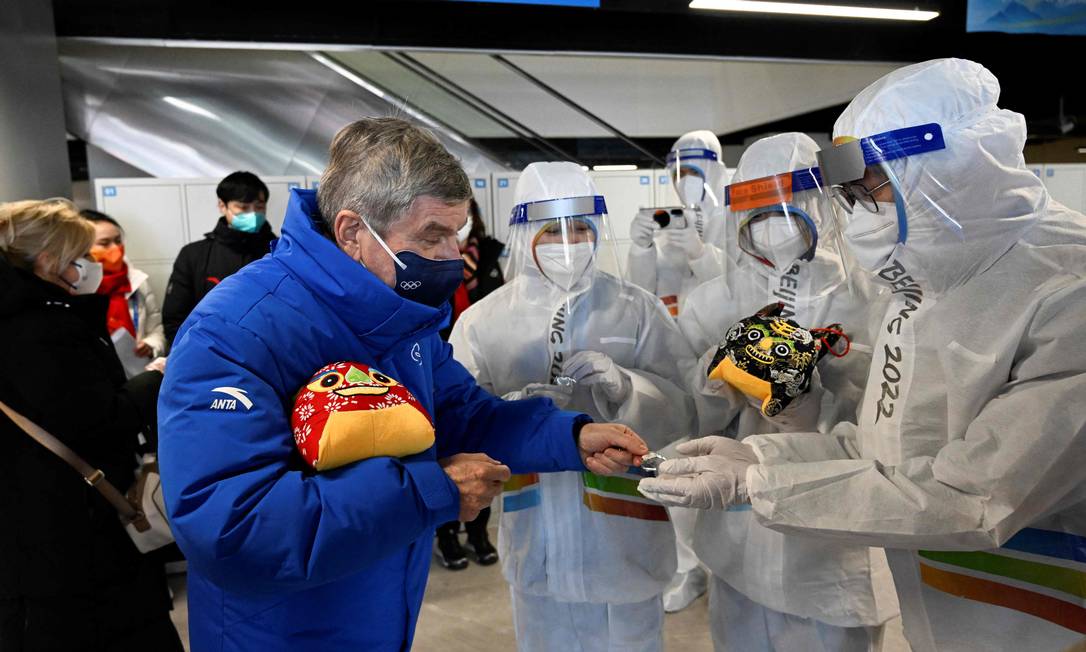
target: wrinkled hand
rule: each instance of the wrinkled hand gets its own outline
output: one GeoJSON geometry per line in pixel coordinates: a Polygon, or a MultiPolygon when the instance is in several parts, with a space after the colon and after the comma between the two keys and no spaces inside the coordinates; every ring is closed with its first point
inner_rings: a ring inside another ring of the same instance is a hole
{"type": "Polygon", "coordinates": [[[649,248],[653,246],[654,242],[654,236],[657,229],[657,225],[651,215],[640,213],[634,219],[631,224],[630,231],[630,238],[633,243],[643,248],[649,248]]]}
{"type": "Polygon", "coordinates": [[[501,493],[503,484],[511,477],[510,469],[484,454],[478,453],[461,453],[439,461],[445,472],[457,486],[460,494],[460,508],[459,521],[464,522],[473,521],[483,509],[489,506],[495,497],[501,493]]]}
{"type": "Polygon", "coordinates": [[[677,448],[679,453],[690,456],[665,462],[660,465],[658,477],[641,479],[638,489],[642,494],[667,506],[687,507],[701,509],[726,509],[731,506],[749,502],[749,495],[745,483],[747,468],[759,462],[754,450],[748,445],[730,438],[711,436],[682,443],[677,448]]]}
{"type": "Polygon", "coordinates": [[[538,397],[550,398],[554,402],[556,406],[563,409],[567,407],[572,399],[573,386],[561,386],[552,384],[536,383],[531,383],[520,390],[507,393],[502,398],[510,401],[538,397]]]}
{"type": "Polygon", "coordinates": [[[140,341],[134,350],[135,354],[140,357],[148,358],[152,358],[154,352],[151,346],[144,341],[140,341]]]}
{"type": "Polygon", "coordinates": [[[641,458],[649,452],[647,445],[632,429],[619,424],[591,424],[585,425],[581,430],[578,440],[578,445],[582,460],[586,468],[593,473],[600,475],[613,475],[626,472],[630,466],[640,465],[641,458]]]}
{"type": "Polygon", "coordinates": [[[627,399],[632,389],[631,379],[610,357],[603,353],[595,351],[581,351],[572,355],[563,367],[563,373],[577,380],[579,384],[590,386],[598,386],[612,403],[622,403],[627,399]]]}
{"type": "Polygon", "coordinates": [[[667,228],[662,230],[665,245],[682,251],[685,256],[690,259],[699,259],[704,252],[704,245],[700,237],[694,224],[688,223],[685,228],[667,228]]]}

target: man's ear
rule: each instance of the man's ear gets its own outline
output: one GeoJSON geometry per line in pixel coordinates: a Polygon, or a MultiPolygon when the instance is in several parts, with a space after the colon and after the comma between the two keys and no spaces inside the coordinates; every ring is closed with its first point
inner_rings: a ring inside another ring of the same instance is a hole
{"type": "Polygon", "coordinates": [[[357,248],[357,242],[358,230],[363,228],[359,215],[353,211],[345,210],[341,210],[336,215],[333,221],[333,235],[338,246],[343,250],[349,254],[355,253],[355,248],[357,248]]]}
{"type": "Polygon", "coordinates": [[[226,217],[228,210],[226,203],[222,200],[218,198],[218,209],[221,215],[226,217]]]}

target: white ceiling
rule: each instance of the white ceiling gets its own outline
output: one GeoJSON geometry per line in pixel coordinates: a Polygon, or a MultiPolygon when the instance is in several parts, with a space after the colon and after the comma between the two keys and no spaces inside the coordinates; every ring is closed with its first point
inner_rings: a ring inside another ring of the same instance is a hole
{"type": "MultiPolygon", "coordinates": [[[[508,59],[628,135],[639,137],[672,137],[698,128],[724,134],[847,102],[867,85],[896,68],[894,64],[721,61],[554,55],[506,55],[508,59]]],[[[612,135],[484,54],[412,53],[414,57],[547,137],[606,137],[612,135]]]]}

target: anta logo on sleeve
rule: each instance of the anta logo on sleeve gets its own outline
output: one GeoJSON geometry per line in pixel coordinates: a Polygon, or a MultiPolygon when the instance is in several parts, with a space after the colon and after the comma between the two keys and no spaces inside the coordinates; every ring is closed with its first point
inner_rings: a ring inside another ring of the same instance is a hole
{"type": "Polygon", "coordinates": [[[252,408],[253,404],[252,400],[248,397],[246,391],[235,387],[219,387],[212,390],[213,393],[222,394],[230,398],[214,398],[209,409],[224,411],[233,411],[237,410],[239,402],[247,411],[252,408]]]}

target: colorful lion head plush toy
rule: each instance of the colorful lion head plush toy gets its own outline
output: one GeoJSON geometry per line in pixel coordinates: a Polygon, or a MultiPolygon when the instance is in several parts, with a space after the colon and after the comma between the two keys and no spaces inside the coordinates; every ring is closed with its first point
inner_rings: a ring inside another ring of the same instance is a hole
{"type": "Polygon", "coordinates": [[[421,404],[402,384],[371,367],[359,362],[345,361],[327,365],[318,371],[296,396],[291,422],[297,448],[308,464],[318,471],[331,469],[364,459],[380,456],[402,457],[422,452],[432,446],[435,440],[431,418],[421,404]]]}
{"type": "Polygon", "coordinates": [[[837,323],[826,328],[807,330],[791,320],[780,317],[783,304],[770,304],[751,317],[739,321],[730,328],[710,364],[707,374],[708,378],[725,382],[752,398],[761,402],[761,411],[764,416],[772,417],[780,413],[795,399],[808,390],[814,368],[827,352],[841,358],[848,350],[838,354],[833,348],[839,338],[845,337],[837,323]]]}

